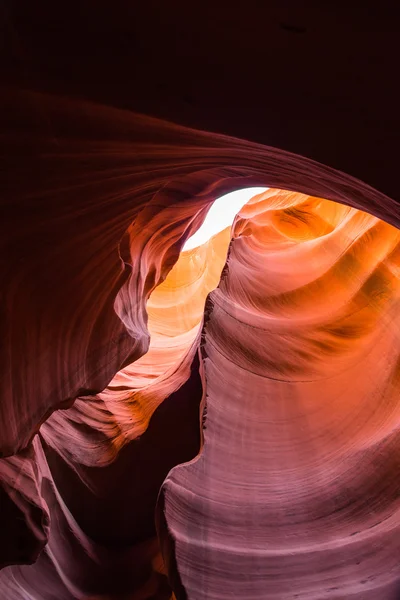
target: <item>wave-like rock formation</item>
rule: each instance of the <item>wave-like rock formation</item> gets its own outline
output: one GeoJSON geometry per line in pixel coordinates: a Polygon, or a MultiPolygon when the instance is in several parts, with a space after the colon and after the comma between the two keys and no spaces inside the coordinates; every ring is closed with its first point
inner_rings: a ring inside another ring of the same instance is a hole
{"type": "Polygon", "coordinates": [[[164,535],[172,537],[181,588],[180,597],[216,599],[233,597],[282,599],[295,598],[394,598],[399,575],[398,561],[400,516],[398,472],[399,434],[399,332],[396,324],[399,298],[400,235],[398,230],[361,211],[297,194],[270,190],[261,201],[244,208],[238,225],[242,235],[233,241],[227,266],[218,288],[209,295],[202,347],[207,414],[204,447],[198,459],[171,472],[163,485],[164,535]]]}
{"type": "Polygon", "coordinates": [[[398,318],[400,260],[398,203],[357,180],[309,160],[257,144],[188,129],[127,112],[36,94],[9,90],[1,97],[8,183],[4,196],[4,228],[1,238],[3,265],[0,431],[1,515],[0,600],[145,600],[242,598],[395,600],[400,589],[399,540],[398,428],[400,423],[398,318]],[[234,224],[200,247],[180,253],[185,241],[200,226],[213,200],[227,191],[256,185],[270,186],[242,208],[234,224]]]}

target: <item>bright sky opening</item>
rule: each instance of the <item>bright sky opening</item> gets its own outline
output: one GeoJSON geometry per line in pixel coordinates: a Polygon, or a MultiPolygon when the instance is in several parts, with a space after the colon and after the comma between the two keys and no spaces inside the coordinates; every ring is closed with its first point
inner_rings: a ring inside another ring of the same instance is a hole
{"type": "Polygon", "coordinates": [[[245,204],[254,196],[266,191],[269,188],[263,187],[251,187],[234,191],[224,195],[219,198],[212,204],[202,225],[195,233],[195,234],[188,239],[183,247],[182,251],[190,250],[200,246],[206,242],[212,237],[223,230],[227,227],[232,225],[236,215],[245,204]]]}

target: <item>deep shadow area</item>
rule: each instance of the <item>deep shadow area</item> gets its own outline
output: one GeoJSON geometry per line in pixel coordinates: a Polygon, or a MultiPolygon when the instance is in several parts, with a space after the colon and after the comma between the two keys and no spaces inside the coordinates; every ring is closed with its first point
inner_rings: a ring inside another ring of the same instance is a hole
{"type": "Polygon", "coordinates": [[[157,497],[162,483],[170,469],[195,457],[199,450],[200,440],[199,408],[202,392],[202,387],[199,371],[199,361],[197,353],[192,365],[190,378],[181,388],[165,400],[156,410],[145,433],[139,438],[126,445],[112,464],[106,467],[97,468],[79,467],[90,480],[94,490],[101,490],[98,495],[90,491],[82,482],[77,475],[52,448],[44,444],[46,456],[56,485],[64,501],[84,532],[96,542],[113,547],[132,545],[155,535],[154,514],[157,497]]]}
{"type": "Polygon", "coordinates": [[[46,90],[157,116],[200,129],[225,133],[298,153],[356,176],[393,197],[399,192],[396,178],[400,98],[396,74],[398,67],[398,20],[396,4],[382,10],[379,4],[305,2],[272,0],[256,4],[203,2],[197,7],[181,0],[166,4],[155,0],[139,3],[123,0],[113,5],[86,0],[61,6],[49,0],[40,0],[30,3],[23,0],[6,0],[1,7],[3,79],[29,89],[46,90]]]}

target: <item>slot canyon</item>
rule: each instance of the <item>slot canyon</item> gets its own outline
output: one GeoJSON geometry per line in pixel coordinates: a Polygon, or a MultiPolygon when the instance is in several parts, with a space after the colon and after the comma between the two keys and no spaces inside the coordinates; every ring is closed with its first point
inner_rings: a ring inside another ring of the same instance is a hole
{"type": "Polygon", "coordinates": [[[376,7],[373,11],[273,2],[258,10],[207,2],[196,10],[184,3],[81,2],[61,10],[47,0],[31,3],[6,1],[0,15],[4,45],[0,101],[1,196],[0,497],[0,600],[400,600],[400,216],[397,175],[399,91],[394,81],[398,20],[376,7]]]}

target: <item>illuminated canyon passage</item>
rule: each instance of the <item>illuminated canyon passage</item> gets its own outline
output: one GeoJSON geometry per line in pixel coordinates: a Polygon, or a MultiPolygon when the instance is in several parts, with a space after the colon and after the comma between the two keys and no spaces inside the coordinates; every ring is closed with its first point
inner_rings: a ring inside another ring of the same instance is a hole
{"type": "Polygon", "coordinates": [[[166,278],[150,293],[147,303],[149,346],[141,357],[122,368],[101,393],[78,397],[72,406],[55,412],[44,421],[30,449],[2,460],[3,486],[20,526],[10,563],[28,562],[24,553],[30,550],[29,565],[5,566],[0,575],[0,597],[8,600],[189,598],[194,600],[236,598],[252,599],[397,598],[400,514],[398,481],[400,405],[398,401],[400,378],[398,317],[400,258],[400,234],[397,228],[356,208],[300,193],[264,188],[249,188],[223,197],[218,203],[227,222],[218,223],[214,204],[202,227],[187,240],[166,278]]]}
{"type": "Polygon", "coordinates": [[[10,95],[7,116],[10,127],[5,163],[8,175],[1,246],[2,268],[0,371],[0,600],[293,600],[398,600],[400,585],[399,428],[400,424],[398,312],[400,259],[399,209],[395,201],[359,180],[304,157],[236,138],[190,129],[134,113],[76,101],[25,92],[10,95]],[[216,228],[216,199],[220,198],[226,220],[216,228]],[[209,213],[211,239],[200,238],[209,213]],[[15,109],[18,129],[8,115],[15,109]]]}

